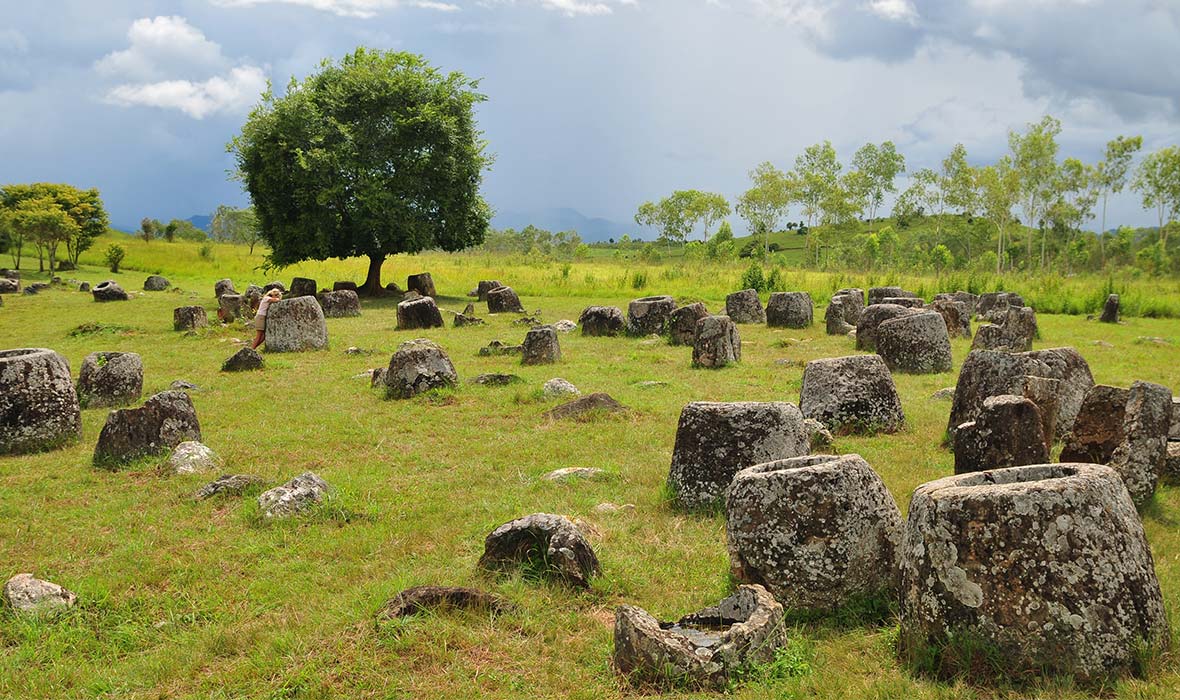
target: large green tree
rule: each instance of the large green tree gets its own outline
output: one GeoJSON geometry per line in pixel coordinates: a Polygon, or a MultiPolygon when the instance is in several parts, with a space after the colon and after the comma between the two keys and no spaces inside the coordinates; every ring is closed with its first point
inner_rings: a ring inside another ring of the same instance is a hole
{"type": "Polygon", "coordinates": [[[796,196],[796,182],[792,177],[781,171],[769,162],[764,162],[748,173],[753,185],[739,197],[736,208],[739,215],[748,222],[751,235],[762,235],[765,253],[769,256],[769,235],[780,227],[789,212],[790,207],[796,196]]]}
{"type": "MultiPolygon", "coordinates": [[[[0,208],[12,212],[23,202],[29,200],[50,200],[74,222],[74,227],[67,226],[70,234],[63,240],[58,241],[66,246],[68,260],[76,266],[81,253],[90,248],[96,238],[108,230],[109,221],[98,190],[93,188],[82,190],[71,185],[59,183],[9,184],[0,188],[0,208]]],[[[30,242],[38,246],[39,253],[44,247],[35,239],[25,240],[20,232],[14,230],[11,248],[16,254],[14,262],[19,267],[19,251],[25,242],[30,242]]]]}
{"type": "Polygon", "coordinates": [[[381,294],[381,265],[387,256],[436,248],[454,252],[481,243],[487,230],[492,211],[478,193],[484,171],[491,162],[474,117],[474,106],[487,98],[478,91],[478,82],[458,72],[443,73],[417,54],[359,48],[336,63],[324,61],[318,71],[299,83],[292,81],[281,98],[268,91],[229,147],[236,158],[239,175],[252,199],[263,239],[270,247],[269,261],[279,267],[303,260],[368,256],[370,266],[362,289],[368,294],[381,294]]]}
{"type": "Polygon", "coordinates": [[[667,244],[684,243],[699,224],[703,224],[703,241],[709,238],[709,229],[716,223],[732,212],[727,200],[720,194],[695,190],[678,190],[656,202],[645,202],[638,207],[635,217],[636,223],[643,226],[651,226],[660,230],[659,239],[667,244]]]}
{"type": "MultiPolygon", "coordinates": [[[[1045,266],[1045,235],[1043,221],[1048,207],[1053,197],[1053,186],[1057,176],[1057,160],[1058,146],[1056,138],[1061,133],[1061,122],[1048,114],[1039,123],[1029,124],[1025,134],[1009,131],[1008,139],[1013,165],[1020,177],[1021,208],[1024,214],[1024,224],[1028,227],[1038,227],[1042,228],[1040,267],[1045,266]]],[[[1033,240],[1030,234],[1027,239],[1027,263],[1031,268],[1033,256],[1033,240]]]]}
{"type": "Polygon", "coordinates": [[[842,168],[834,148],[828,140],[820,144],[815,144],[806,148],[803,153],[797,157],[793,174],[798,185],[797,192],[797,200],[802,206],[803,213],[807,218],[809,228],[814,226],[817,220],[821,221],[826,218],[825,203],[833,201],[833,191],[840,186],[839,177],[842,168]]]}
{"type": "Polygon", "coordinates": [[[1133,189],[1140,193],[1144,208],[1155,209],[1158,219],[1160,240],[1166,249],[1169,222],[1180,218],[1180,146],[1169,146],[1148,154],[1137,168],[1132,184],[1133,189]]]}
{"type": "Polygon", "coordinates": [[[905,171],[905,159],[892,141],[886,141],[879,145],[868,143],[857,150],[853,157],[852,165],[858,172],[863,173],[864,199],[870,220],[875,220],[878,210],[882,206],[885,196],[896,191],[895,181],[897,176],[905,171]]]}
{"type": "Polygon", "coordinates": [[[1134,156],[1142,147],[1142,136],[1126,137],[1121,135],[1107,143],[1104,159],[1096,165],[1096,175],[1102,202],[1101,219],[1101,227],[1098,237],[1101,259],[1105,263],[1106,211],[1109,194],[1119,194],[1126,185],[1131,162],[1134,156]]]}
{"type": "Polygon", "coordinates": [[[63,208],[50,196],[36,198],[24,199],[14,206],[10,214],[12,227],[23,239],[33,241],[39,250],[47,252],[50,274],[56,270],[56,256],[59,246],[78,233],[79,226],[63,208]]]}

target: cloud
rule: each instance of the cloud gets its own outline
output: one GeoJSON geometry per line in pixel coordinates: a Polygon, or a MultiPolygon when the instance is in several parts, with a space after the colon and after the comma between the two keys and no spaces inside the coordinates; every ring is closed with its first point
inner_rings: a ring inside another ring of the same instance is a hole
{"type": "Polygon", "coordinates": [[[270,4],[282,4],[298,6],[331,13],[343,17],[372,18],[382,11],[404,7],[408,7],[446,12],[455,12],[462,9],[454,3],[435,0],[213,0],[214,4],[229,7],[249,7],[270,4]]]}
{"type": "Polygon", "coordinates": [[[99,76],[123,81],[106,91],[105,101],[122,107],[142,106],[178,110],[196,119],[223,112],[240,112],[254,104],[267,86],[267,77],[263,68],[248,64],[235,65],[223,54],[220,46],[180,16],[161,16],[135,20],[128,32],[129,48],[109,53],[93,64],[99,76]]]}
{"type": "Polygon", "coordinates": [[[187,80],[168,80],[151,83],[118,85],[107,93],[107,101],[122,106],[145,106],[168,109],[177,109],[196,119],[220,112],[241,112],[255,103],[267,85],[267,78],[262,69],[254,66],[234,67],[227,76],[215,76],[202,82],[195,82],[187,80]]]}

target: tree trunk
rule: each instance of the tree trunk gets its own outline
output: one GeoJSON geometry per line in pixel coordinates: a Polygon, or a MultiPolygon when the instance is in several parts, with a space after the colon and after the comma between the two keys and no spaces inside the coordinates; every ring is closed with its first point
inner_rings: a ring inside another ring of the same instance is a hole
{"type": "Polygon", "coordinates": [[[1099,235],[1100,253],[1100,259],[1101,267],[1105,270],[1105,258],[1104,241],[1106,232],[1105,225],[1107,201],[1107,195],[1104,190],[1103,197],[1103,202],[1101,224],[1099,235]]]}
{"type": "Polygon", "coordinates": [[[359,291],[363,292],[366,296],[381,296],[385,291],[381,283],[381,268],[385,258],[385,254],[369,254],[369,265],[366,280],[359,291]]]}

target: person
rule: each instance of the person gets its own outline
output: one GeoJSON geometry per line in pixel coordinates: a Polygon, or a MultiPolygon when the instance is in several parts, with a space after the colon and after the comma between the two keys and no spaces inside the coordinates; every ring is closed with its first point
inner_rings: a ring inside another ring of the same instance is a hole
{"type": "Polygon", "coordinates": [[[276,288],[272,288],[261,299],[254,321],[254,326],[256,330],[256,336],[252,345],[252,349],[256,349],[265,341],[265,335],[266,319],[269,305],[274,302],[282,300],[282,292],[276,288]]]}

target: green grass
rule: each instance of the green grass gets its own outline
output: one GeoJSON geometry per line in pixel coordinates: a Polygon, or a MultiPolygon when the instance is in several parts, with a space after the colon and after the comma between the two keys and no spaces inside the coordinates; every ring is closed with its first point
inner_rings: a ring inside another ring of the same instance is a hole
{"type": "MultiPolygon", "coordinates": [[[[172,331],[172,308],[198,302],[213,310],[212,282],[227,275],[239,285],[300,274],[321,280],[359,279],[363,261],[312,263],[278,273],[249,272],[262,259],[234,246],[216,246],[213,262],[200,261],[194,245],[130,242],[121,284],[135,291],[149,272],[163,271],[179,289],[138,295],[126,303],[95,304],[89,295],[59,288],[31,297],[7,295],[0,310],[0,347],[51,347],[66,356],[75,372],[91,350],[140,352],[145,366],[145,397],[182,378],[201,387],[193,395],[206,442],[226,460],[226,472],[258,474],[272,486],[311,469],[338,489],[332,503],[313,517],[278,524],[260,519],[252,497],[191,502],[191,493],[217,475],[161,477],[152,463],[112,473],[93,468],[90,455],[107,411],[84,410],[82,442],[52,453],[0,459],[0,579],[27,570],[78,592],[79,608],[55,620],[30,622],[0,611],[0,698],[617,698],[630,694],[609,668],[613,608],[630,602],[668,620],[716,602],[731,587],[722,518],[670,511],[663,494],[679,410],[692,400],[798,400],[803,361],[854,353],[849,339],[823,335],[822,323],[802,331],[743,326],[743,364],[720,371],[692,370],[689,349],[634,340],[561,335],[564,363],[554,367],[521,367],[517,358],[476,356],[491,339],[519,342],[526,330],[500,315],[483,327],[397,332],[392,300],[364,301],[361,318],[329,319],[330,351],[268,357],[265,371],[224,375],[218,368],[251,333],[245,326],[216,327],[190,337],[172,331]],[[605,571],[588,592],[476,572],[484,538],[496,525],[537,510],[583,519],[605,571]],[[356,374],[385,363],[401,341],[424,335],[447,349],[464,384],[441,400],[386,401],[356,374]],[[506,596],[515,608],[506,614],[446,613],[378,627],[372,616],[394,593],[418,584],[476,585],[506,596]],[[584,423],[547,421],[535,387],[558,375],[587,392],[606,391],[633,410],[627,415],[584,423]],[[572,466],[603,467],[613,479],[552,483],[540,478],[550,470],[572,466]],[[469,383],[481,372],[515,372],[528,383],[496,388],[469,383]],[[636,503],[636,512],[595,516],[595,504],[636,503]],[[370,355],[345,355],[349,345],[375,351],[370,355]]],[[[1017,698],[1029,692],[916,677],[895,657],[893,620],[854,617],[797,626],[789,651],[730,691],[736,698],[1017,698]]],[[[527,310],[541,309],[544,320],[572,319],[591,302],[621,305],[640,294],[619,281],[626,267],[610,263],[576,263],[564,278],[560,262],[531,264],[466,255],[424,255],[391,259],[386,276],[432,271],[445,309],[460,310],[477,279],[497,278],[516,286],[527,310]]],[[[952,456],[939,446],[950,405],[927,397],[953,382],[970,343],[956,339],[954,373],[896,377],[910,426],[895,436],[837,438],[835,451],[860,454],[879,472],[904,511],[915,486],[952,472],[952,456]]],[[[1042,347],[1072,344],[1088,359],[1098,382],[1124,385],[1141,378],[1180,388],[1180,365],[1172,348],[1134,342],[1140,335],[1180,339],[1178,321],[1132,317],[1122,326],[1099,325],[1077,316],[1041,315],[1042,347]]],[[[1180,489],[1164,487],[1144,522],[1172,621],[1180,614],[1180,489]]],[[[669,292],[719,309],[743,266],[710,270],[652,266],[644,294],[669,292]]],[[[1175,698],[1180,690],[1175,656],[1164,655],[1144,680],[1122,680],[1109,694],[1121,698],[1175,698]]],[[[808,290],[842,287],[856,278],[789,272],[808,290]]],[[[1087,697],[1067,681],[1052,680],[1032,689],[1038,697],[1087,697]]],[[[84,256],[83,269],[63,276],[97,282],[112,275],[87,263],[102,251],[84,256]]],[[[1176,305],[1180,294],[1165,290],[1159,296],[1176,305]]]]}

